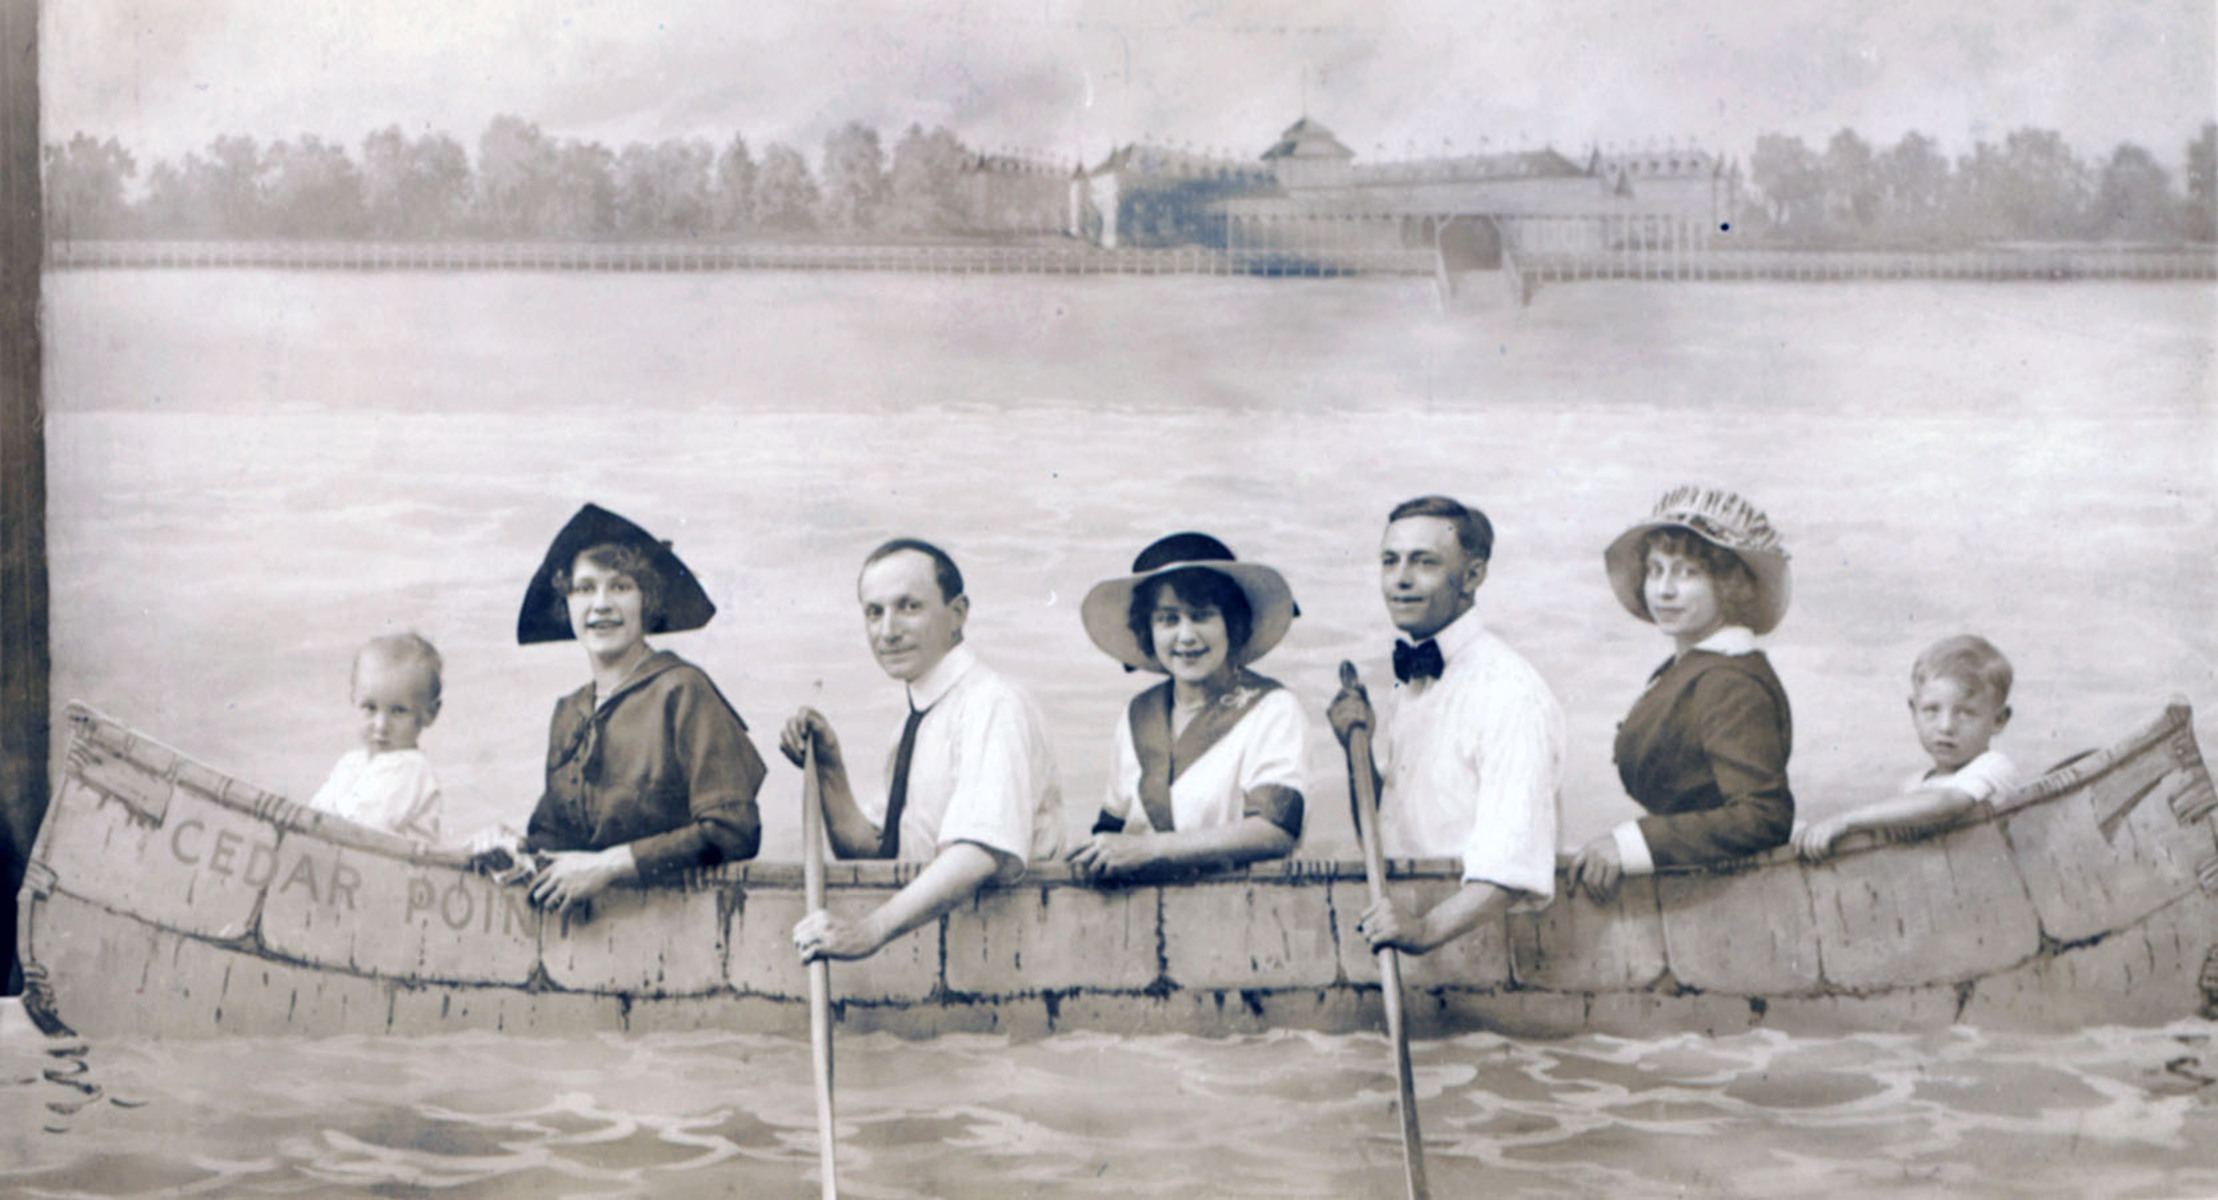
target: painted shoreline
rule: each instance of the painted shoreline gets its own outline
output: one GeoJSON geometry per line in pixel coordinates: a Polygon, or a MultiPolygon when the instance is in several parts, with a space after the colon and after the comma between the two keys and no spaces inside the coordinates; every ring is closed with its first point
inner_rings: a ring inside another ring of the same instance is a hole
{"type": "MultiPolygon", "coordinates": [[[[800,864],[750,862],[692,874],[670,887],[614,889],[586,921],[550,922],[481,875],[218,774],[81,706],[70,708],[78,754],[51,807],[25,889],[21,928],[34,1014],[89,1036],[415,1034],[484,1028],[537,1035],[706,1028],[798,1034],[807,1028],[806,983],[788,936],[803,910],[800,864]]],[[[1609,906],[1566,893],[1541,912],[1514,914],[1405,967],[1412,1031],[1428,1037],[1485,1029],[1519,1036],[1927,1029],[1958,1023],[2031,1030],[2160,1023],[2208,1011],[2218,999],[2218,800],[2182,703],[2128,737],[2038,780],[1977,820],[1913,844],[1861,846],[1813,867],[1782,850],[1724,866],[1631,880],[1609,906]]],[[[1367,897],[1359,863],[1293,860],[1200,879],[1099,890],[1076,883],[1059,863],[993,889],[866,961],[833,965],[838,1025],[918,1037],[963,1031],[1036,1037],[1068,1030],[1219,1035],[1282,1027],[1341,1032],[1373,1028],[1380,1016],[1376,964],[1351,926],[1367,897]]],[[[834,911],[865,912],[913,876],[919,865],[833,863],[826,872],[834,911]]],[[[1396,892],[1426,906],[1458,885],[1452,862],[1392,863],[1396,892]]]]}
{"type": "MultiPolygon", "coordinates": [[[[46,249],[49,269],[187,269],[254,268],[362,270],[682,272],[747,270],[888,271],[936,274],[1075,274],[1304,276],[1465,274],[1465,265],[1444,264],[1433,247],[1342,246],[1327,235],[1280,245],[1223,248],[1197,245],[1104,248],[1087,243],[828,243],[665,241],[654,242],[57,240],[46,249]]],[[[1909,280],[2038,281],[2218,279],[2218,248],[2086,244],[1915,250],[1719,246],[1708,229],[1658,233],[1630,225],[1607,246],[1574,246],[1580,239],[1557,236],[1559,226],[1587,226],[1607,218],[1504,219],[1509,229],[1499,267],[1530,286],[1588,281],[1764,281],[1815,282],[1909,280]]]]}

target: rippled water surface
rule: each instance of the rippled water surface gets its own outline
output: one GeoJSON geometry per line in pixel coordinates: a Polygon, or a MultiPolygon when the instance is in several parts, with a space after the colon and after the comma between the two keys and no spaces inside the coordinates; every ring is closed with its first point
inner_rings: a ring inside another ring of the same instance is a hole
{"type": "MultiPolygon", "coordinates": [[[[2097,1030],[2066,1038],[2000,1036],[1962,1029],[1917,1036],[1581,1038],[1547,1044],[1479,1035],[1416,1045],[1419,1104],[1435,1196],[1826,1196],[1843,1194],[2164,1197],[2218,1195],[2218,1026],[2193,1022],[2155,1030],[2097,1030]]],[[[0,1191],[33,1196],[407,1194],[587,1196],[812,1195],[816,1153],[807,1047],[793,1040],[712,1033],[550,1041],[479,1035],[426,1039],[251,1040],[46,1046],[19,1036],[0,1044],[0,1191]]],[[[857,1196],[1400,1196],[1402,1170],[1390,1056],[1381,1037],[1274,1034],[1225,1040],[1074,1034],[1026,1044],[962,1035],[916,1044],[874,1034],[837,1045],[842,1192],[857,1196]]]]}

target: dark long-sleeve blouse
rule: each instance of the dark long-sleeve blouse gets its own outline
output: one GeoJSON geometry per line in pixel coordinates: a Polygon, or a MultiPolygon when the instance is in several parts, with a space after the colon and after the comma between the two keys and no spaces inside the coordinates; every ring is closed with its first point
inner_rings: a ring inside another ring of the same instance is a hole
{"type": "Polygon", "coordinates": [[[1630,796],[1651,814],[1638,820],[1639,828],[1656,866],[1695,864],[1756,853],[1788,840],[1795,811],[1786,771],[1792,740],[1791,714],[1784,689],[1762,652],[1730,655],[1691,649],[1663,667],[1631,709],[1616,735],[1615,756],[1621,780],[1630,796]]]}
{"type": "Polygon", "coordinates": [[[657,651],[596,707],[593,686],[589,684],[557,702],[550,727],[545,789],[529,823],[527,846],[536,850],[599,850],[629,843],[642,879],[653,880],[690,868],[753,857],[759,847],[760,823],[755,798],[766,772],[739,716],[703,672],[667,651],[657,651]]]}

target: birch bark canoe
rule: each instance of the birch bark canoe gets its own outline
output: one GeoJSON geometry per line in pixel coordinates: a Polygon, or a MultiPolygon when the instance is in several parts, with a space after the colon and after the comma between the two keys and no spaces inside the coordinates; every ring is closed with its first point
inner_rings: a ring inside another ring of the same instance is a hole
{"type": "MultiPolygon", "coordinates": [[[[100,1036],[415,1034],[486,1028],[534,1035],[706,1028],[807,1035],[809,989],[789,936],[805,905],[800,864],[729,864],[662,887],[610,889],[586,920],[551,920],[450,854],[424,852],[221,774],[81,705],[69,707],[73,748],[42,827],[19,906],[28,1010],[48,1031],[100,1036]]],[[[2047,774],[1958,826],[1910,843],[1851,843],[1823,865],[1802,864],[1784,849],[1723,866],[1632,879],[1607,906],[1565,890],[1547,911],[1508,916],[1429,956],[1404,958],[1408,1026],[1419,1037],[1488,1029],[1518,1036],[1926,1029],[1960,1022],[2005,1030],[2164,1023],[2218,1007],[2218,800],[2181,699],[2140,730],[2047,774]]],[[[834,1019],[843,1032],[1045,1034],[1068,1030],[1228,1034],[1283,1027],[1339,1032],[1379,1027],[1377,967],[1352,924],[1367,902],[1361,863],[1293,860],[1200,878],[1096,890],[1054,864],[981,895],[870,959],[844,968],[834,1019]]],[[[914,876],[912,864],[833,864],[826,868],[832,910],[861,915],[914,876]]],[[[1459,885],[1453,862],[1391,862],[1392,889],[1422,910],[1459,885]]]]}

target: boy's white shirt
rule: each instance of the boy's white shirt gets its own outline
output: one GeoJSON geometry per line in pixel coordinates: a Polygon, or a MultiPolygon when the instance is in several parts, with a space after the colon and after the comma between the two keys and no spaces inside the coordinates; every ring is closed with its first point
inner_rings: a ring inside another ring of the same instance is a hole
{"type": "Polygon", "coordinates": [[[1974,801],[1992,801],[2005,796],[2017,786],[2019,775],[2014,763],[1999,751],[1990,748],[1952,773],[1931,768],[1912,774],[1903,786],[1904,793],[1943,788],[1964,794],[1974,801]]]}
{"type": "Polygon", "coordinates": [[[420,749],[390,751],[373,756],[361,747],[344,754],[310,802],[310,806],[379,830],[428,844],[440,841],[443,802],[438,782],[428,759],[420,749]]]}

